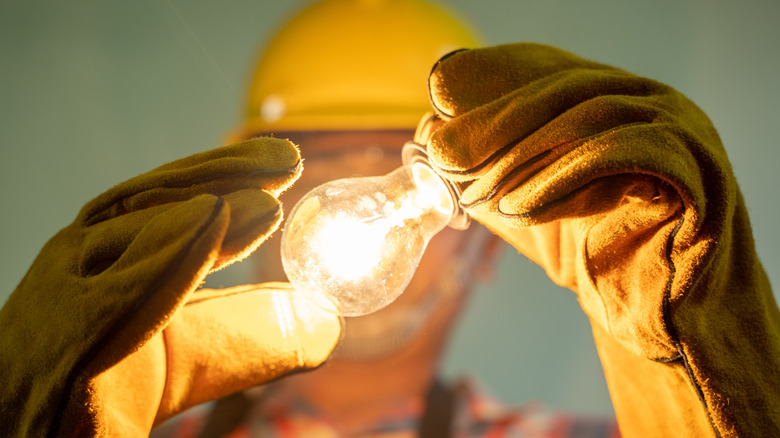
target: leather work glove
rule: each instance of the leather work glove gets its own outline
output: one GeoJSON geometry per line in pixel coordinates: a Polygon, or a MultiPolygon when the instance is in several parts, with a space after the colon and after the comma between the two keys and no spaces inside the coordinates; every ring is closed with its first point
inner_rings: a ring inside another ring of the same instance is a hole
{"type": "Polygon", "coordinates": [[[543,267],[554,281],[575,291],[591,323],[622,433],[627,436],[780,436],[780,316],[766,276],[756,256],[746,209],[719,137],[705,114],[685,97],[668,86],[546,46],[517,44],[454,52],[438,61],[428,79],[432,104],[442,125],[421,124],[416,140],[426,145],[436,171],[465,188],[460,201],[468,213],[543,267]]]}
{"type": "Polygon", "coordinates": [[[225,290],[195,290],[207,274],[246,256],[278,226],[282,214],[276,196],[297,178],[302,168],[298,151],[288,140],[260,138],[204,152],[163,166],[114,187],[86,205],[72,224],[52,237],[0,312],[0,436],[147,436],[152,426],[187,408],[296,371],[316,367],[328,357],[340,334],[339,317],[294,298],[286,284],[248,285],[225,290]]]}

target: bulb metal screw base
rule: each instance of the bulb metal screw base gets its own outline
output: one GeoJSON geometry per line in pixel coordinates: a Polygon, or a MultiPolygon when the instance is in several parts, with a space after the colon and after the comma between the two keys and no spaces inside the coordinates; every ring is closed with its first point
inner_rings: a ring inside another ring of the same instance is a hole
{"type": "MultiPolygon", "coordinates": [[[[464,230],[468,228],[470,223],[470,217],[461,206],[460,202],[461,189],[454,183],[444,178],[440,177],[447,187],[452,197],[455,210],[448,226],[454,229],[460,230],[464,230]]],[[[413,141],[407,141],[402,150],[402,161],[404,165],[411,165],[417,163],[422,164],[433,170],[433,168],[430,164],[426,146],[413,141]]]]}

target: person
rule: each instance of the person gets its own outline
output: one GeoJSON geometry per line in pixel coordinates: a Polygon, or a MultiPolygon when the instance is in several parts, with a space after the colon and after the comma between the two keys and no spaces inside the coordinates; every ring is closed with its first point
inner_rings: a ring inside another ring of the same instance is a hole
{"type": "MultiPolygon", "coordinates": [[[[703,388],[697,401],[678,375],[634,363],[633,353],[693,369],[696,342],[683,346],[674,334],[661,336],[658,329],[636,320],[658,319],[643,303],[591,303],[576,253],[582,246],[576,227],[590,227],[590,263],[606,265],[588,267],[599,291],[619,291],[648,286],[663,292],[665,284],[650,285],[659,279],[673,281],[666,267],[655,270],[645,265],[663,263],[643,251],[658,251],[680,225],[667,183],[674,182],[666,169],[659,170],[652,159],[640,173],[657,176],[660,181],[629,174],[620,159],[641,163],[653,148],[613,158],[605,151],[590,155],[569,145],[550,152],[545,142],[564,145],[660,115],[621,102],[591,103],[600,95],[664,93],[680,98],[658,84],[540,46],[502,47],[482,63],[437,74],[466,53],[435,61],[454,48],[478,48],[480,41],[469,28],[418,2],[374,3],[322,1],[294,16],[266,47],[256,67],[243,126],[236,138],[272,135],[299,143],[307,168],[297,183],[280,198],[289,207],[312,188],[335,178],[386,174],[400,164],[400,147],[411,138],[428,147],[438,171],[454,180],[473,182],[462,198],[476,219],[545,267],[555,281],[579,292],[594,331],[624,434],[644,436],[673,429],[703,436],[710,431],[729,435],[724,417],[702,418],[701,404],[712,404],[703,388]],[[517,193],[527,175],[515,175],[526,165],[512,154],[541,161],[550,170],[567,156],[581,156],[610,170],[599,171],[596,165],[569,166],[566,172],[582,179],[567,187],[560,177],[549,183],[535,182],[541,194],[525,189],[526,202],[517,193]],[[541,92],[558,93],[565,104],[539,98],[527,104],[500,103],[502,96],[521,92],[504,83],[525,70],[563,84],[549,86],[541,92]],[[542,210],[566,193],[561,211],[540,212],[534,216],[502,213],[498,221],[491,211],[477,213],[486,196],[502,185],[511,185],[495,209],[502,212],[542,210]],[[435,63],[428,97],[422,93],[401,102],[407,90],[415,90],[435,63]],[[567,77],[561,73],[572,66],[606,72],[605,76],[567,77]],[[663,391],[680,392],[677,402],[661,399],[650,387],[664,381],[663,391]],[[621,367],[645,370],[646,384],[622,376],[621,367]],[[620,235],[598,229],[614,222],[627,224],[620,235]],[[406,57],[422,60],[414,69],[398,69],[406,57]],[[411,129],[432,104],[437,116],[424,118],[414,134],[411,129]],[[527,131],[512,126],[521,112],[522,107],[527,131]],[[632,259],[631,252],[643,254],[624,266],[611,259],[632,259]],[[644,409],[653,399],[669,408],[644,409]],[[576,105],[592,105],[597,118],[580,109],[576,105]],[[484,78],[480,69],[508,73],[484,78]],[[503,171],[472,171],[486,164],[503,171]],[[640,208],[641,214],[627,215],[622,208],[640,208]],[[599,306],[611,306],[607,322],[599,306]],[[492,141],[484,138],[487,129],[499,138],[492,141]],[[536,65],[552,61],[551,72],[536,65]],[[342,21],[351,25],[327,32],[342,21]],[[401,38],[393,29],[408,29],[401,38]],[[589,211],[587,203],[603,204],[589,211]],[[452,156],[469,158],[454,163],[452,156]],[[470,115],[482,110],[490,116],[470,115]],[[570,215],[588,219],[566,220],[570,215]],[[542,137],[534,142],[531,132],[542,137]]],[[[240,396],[218,402],[210,417],[190,416],[184,428],[212,430],[225,417],[239,424],[240,431],[262,431],[268,436],[311,436],[326,430],[334,436],[359,436],[386,433],[432,436],[432,428],[459,436],[487,436],[532,433],[549,436],[617,436],[611,421],[496,406],[488,413],[475,407],[490,404],[468,380],[447,384],[438,379],[436,366],[477,273],[491,270],[497,243],[477,222],[466,232],[447,230],[433,239],[410,286],[397,301],[370,316],[346,318],[343,337],[334,355],[322,368],[285,379],[249,396],[240,396]]],[[[284,281],[277,233],[254,255],[259,281],[284,281]]],[[[698,111],[681,104],[675,110],[706,129],[700,141],[718,145],[698,111]]],[[[694,375],[688,384],[697,385],[703,377],[694,375]]],[[[654,307],[668,299],[656,296],[654,307]]],[[[676,157],[671,147],[663,154],[676,157]]],[[[689,168],[674,171],[685,176],[689,168]]],[[[766,288],[761,296],[772,299],[766,288]]],[[[637,142],[635,136],[621,142],[637,142]]]]}
{"type": "MultiPolygon", "coordinates": [[[[199,410],[158,432],[154,436],[187,436],[190,431],[201,430],[205,434],[237,428],[237,435],[288,436],[371,436],[386,433],[430,436],[429,428],[441,429],[451,421],[432,414],[470,405],[485,412],[473,412],[460,434],[491,426],[489,433],[549,429],[549,433],[580,429],[598,436],[616,436],[615,420],[572,416],[525,407],[526,412],[501,406],[467,379],[447,385],[436,377],[449,334],[477,278],[488,276],[500,248],[500,241],[476,222],[463,232],[447,227],[432,239],[409,286],[397,300],[371,315],[345,318],[344,332],[335,353],[322,368],[286,378],[257,391],[222,399],[207,418],[199,410]]],[[[479,46],[481,38],[466,23],[442,8],[420,1],[376,2],[317,1],[293,17],[268,44],[257,64],[247,99],[245,122],[229,142],[260,136],[287,138],[300,146],[305,169],[300,178],[279,197],[288,212],[305,193],[326,182],[345,177],[385,175],[401,165],[401,146],[414,138],[416,125],[431,107],[424,86],[428,71],[438,58],[455,48],[479,46]],[[349,26],[335,28],[334,23],[350,22],[349,26]]],[[[256,279],[261,282],[287,280],[280,258],[280,233],[274,234],[247,260],[255,265],[256,279]]]]}
{"type": "Polygon", "coordinates": [[[745,209],[714,128],[694,104],[662,84],[546,46],[519,44],[483,48],[452,19],[420,1],[360,2],[325,0],[300,13],[264,54],[250,98],[247,126],[235,137],[249,140],[175,162],[117,186],[87,205],[74,223],[50,241],[0,313],[4,333],[0,341],[3,418],[19,419],[3,425],[4,435],[142,434],[174,414],[203,401],[221,398],[205,427],[210,434],[239,424],[236,433],[297,433],[301,436],[357,435],[488,436],[526,432],[544,436],[615,434],[608,422],[554,421],[494,406],[466,384],[449,386],[435,378],[438,359],[475,275],[489,268],[498,236],[543,266],[553,280],[574,290],[591,322],[623,436],[772,436],[778,433],[780,317],[765,276],[755,255],[745,209]],[[195,290],[205,274],[244,257],[259,246],[254,258],[260,281],[283,281],[276,241],[264,241],[280,221],[277,197],[288,207],[312,186],[342,176],[382,174],[400,165],[399,146],[411,138],[427,148],[433,169],[463,188],[460,202],[475,223],[468,231],[445,230],[432,241],[409,288],[396,302],[370,316],[338,320],[290,291],[284,283],[249,285],[223,291],[195,290]],[[293,47],[319,43],[329,50],[312,50],[299,56],[293,47]],[[220,398],[252,386],[250,405],[242,395],[220,398]],[[423,87],[428,73],[428,94],[415,92],[419,76],[423,87]],[[430,66],[418,75],[417,62],[430,66]]]}

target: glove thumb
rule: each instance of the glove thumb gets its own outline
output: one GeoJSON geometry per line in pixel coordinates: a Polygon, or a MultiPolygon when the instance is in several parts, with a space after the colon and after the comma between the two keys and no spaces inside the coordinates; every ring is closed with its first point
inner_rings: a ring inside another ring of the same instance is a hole
{"type": "Polygon", "coordinates": [[[327,359],[335,347],[341,333],[341,321],[334,308],[324,308],[307,294],[297,293],[288,283],[269,283],[260,285],[247,285],[224,290],[199,290],[180,311],[164,332],[165,346],[168,358],[166,384],[156,423],[192,406],[246,389],[293,372],[315,368],[327,359]]]}

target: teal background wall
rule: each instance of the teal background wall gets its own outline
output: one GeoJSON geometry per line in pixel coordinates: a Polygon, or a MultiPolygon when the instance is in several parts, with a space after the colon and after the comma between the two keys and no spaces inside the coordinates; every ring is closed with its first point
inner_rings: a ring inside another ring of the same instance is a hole
{"type": "MultiPolygon", "coordinates": [[[[226,133],[238,123],[242,91],[257,49],[282,19],[306,2],[229,0],[223,1],[4,1],[0,2],[0,188],[0,303],[10,294],[47,239],[71,221],[84,203],[113,185],[162,163],[219,145],[226,133]]],[[[777,168],[780,157],[777,136],[780,96],[780,26],[780,2],[768,1],[547,1],[451,0],[445,3],[473,22],[490,43],[533,41],[556,45],[580,55],[668,83],[689,96],[709,114],[720,131],[747,202],[760,256],[776,288],[780,281],[780,238],[774,229],[780,220],[777,168]]],[[[588,325],[572,293],[552,285],[539,267],[507,248],[492,285],[480,287],[453,340],[444,368],[446,374],[475,373],[493,393],[513,403],[537,398],[552,406],[583,413],[610,414],[611,407],[588,325]]],[[[249,276],[247,266],[238,264],[210,282],[214,285],[240,283],[249,276]]]]}

